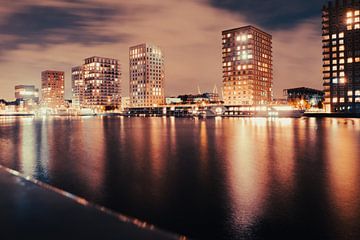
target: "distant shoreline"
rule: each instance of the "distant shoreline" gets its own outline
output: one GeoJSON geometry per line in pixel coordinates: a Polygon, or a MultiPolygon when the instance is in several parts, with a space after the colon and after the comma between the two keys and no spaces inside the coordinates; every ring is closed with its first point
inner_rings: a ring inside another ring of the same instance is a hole
{"type": "MultiPolygon", "coordinates": [[[[314,118],[360,118],[360,114],[340,113],[304,113],[303,117],[314,118]]],[[[124,114],[105,113],[105,114],[84,115],[60,115],[62,114],[56,115],[50,115],[48,116],[57,117],[76,117],[95,116],[119,116],[140,118],[147,117],[164,117],[162,116],[131,116],[124,114]]],[[[0,114],[0,117],[34,117],[37,115],[33,114],[17,113],[19,114],[0,114]]],[[[219,117],[228,118],[257,118],[259,117],[249,116],[221,116],[219,117]]],[[[183,117],[178,117],[181,118],[185,118],[183,117]]],[[[277,118],[281,118],[283,117],[279,117],[277,118]]]]}

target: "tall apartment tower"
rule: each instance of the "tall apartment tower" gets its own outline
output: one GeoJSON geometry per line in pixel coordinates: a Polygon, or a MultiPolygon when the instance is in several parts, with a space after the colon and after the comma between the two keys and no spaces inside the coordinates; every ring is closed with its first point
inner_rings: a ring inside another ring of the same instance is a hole
{"type": "Polygon", "coordinates": [[[323,53],[323,83],[325,95],[325,110],[328,112],[337,112],[360,113],[360,0],[338,0],[329,3],[323,7],[322,16],[322,31],[323,53]]]}
{"type": "Polygon", "coordinates": [[[267,104],[271,102],[273,97],[272,89],[273,83],[272,60],[272,36],[259,29],[252,26],[243,27],[222,31],[222,38],[223,86],[223,99],[226,105],[256,105],[267,104]]]}
{"type": "Polygon", "coordinates": [[[119,61],[116,59],[107,58],[94,56],[95,57],[86,58],[83,65],[72,68],[72,86],[74,106],[90,108],[96,110],[103,110],[119,108],[121,105],[121,70],[119,61]]]}
{"type": "Polygon", "coordinates": [[[147,107],[160,105],[165,103],[164,92],[164,81],[165,77],[164,64],[164,57],[160,48],[156,46],[144,43],[136,46],[130,47],[129,52],[129,59],[130,89],[130,105],[133,107],[147,107]]]}
{"type": "Polygon", "coordinates": [[[83,68],[82,66],[72,67],[72,103],[74,107],[79,108],[81,107],[84,102],[85,85],[83,75],[83,68]]]}
{"type": "Polygon", "coordinates": [[[41,105],[45,107],[54,108],[58,108],[64,105],[64,72],[62,71],[58,71],[46,70],[48,71],[43,71],[41,75],[42,76],[41,95],[42,93],[41,100],[41,105]]]}

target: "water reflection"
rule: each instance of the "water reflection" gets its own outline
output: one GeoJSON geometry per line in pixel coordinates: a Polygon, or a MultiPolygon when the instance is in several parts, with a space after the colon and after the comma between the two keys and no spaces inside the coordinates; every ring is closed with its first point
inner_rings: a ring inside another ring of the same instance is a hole
{"type": "Polygon", "coordinates": [[[304,239],[308,237],[319,239],[355,239],[360,237],[358,225],[360,218],[360,189],[357,184],[360,179],[359,147],[360,139],[360,119],[298,119],[238,118],[201,120],[166,118],[104,118],[51,118],[45,119],[23,118],[0,118],[0,163],[79,195],[118,211],[150,222],[164,228],[200,239],[255,239],[272,238],[304,239]]]}

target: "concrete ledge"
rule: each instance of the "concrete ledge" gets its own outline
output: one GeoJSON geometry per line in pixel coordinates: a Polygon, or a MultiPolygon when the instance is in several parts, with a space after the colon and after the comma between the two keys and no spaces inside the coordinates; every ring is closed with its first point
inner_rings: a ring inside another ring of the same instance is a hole
{"type": "Polygon", "coordinates": [[[133,218],[128,217],[114,212],[105,208],[89,202],[83,199],[43,183],[31,178],[26,178],[17,172],[0,165],[0,221],[2,232],[0,238],[4,240],[11,239],[119,239],[125,240],[154,239],[160,240],[175,239],[186,240],[186,237],[180,236],[162,231],[151,225],[133,218]]]}
{"type": "Polygon", "coordinates": [[[360,114],[342,113],[305,113],[304,116],[307,117],[325,118],[360,118],[360,114]]]}

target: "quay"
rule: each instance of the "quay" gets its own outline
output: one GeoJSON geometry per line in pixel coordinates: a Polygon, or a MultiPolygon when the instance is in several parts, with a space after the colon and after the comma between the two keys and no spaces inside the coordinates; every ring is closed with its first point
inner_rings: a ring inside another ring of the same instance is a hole
{"type": "Polygon", "coordinates": [[[0,200],[0,221],[2,230],[1,239],[5,240],[16,239],[36,239],[40,240],[55,239],[121,239],[173,240],[175,239],[184,240],[188,238],[162,231],[150,224],[119,214],[100,206],[90,203],[84,199],[80,198],[31,178],[25,177],[17,172],[0,165],[0,187],[1,191],[0,200]]]}
{"type": "Polygon", "coordinates": [[[294,109],[290,106],[286,105],[276,105],[242,106],[230,106],[219,104],[214,104],[198,105],[191,104],[187,105],[168,105],[153,107],[146,107],[128,108],[124,110],[123,116],[139,116],[148,117],[155,116],[160,117],[164,116],[169,117],[202,117],[206,118],[211,117],[299,117],[303,116],[304,112],[303,110],[294,109]]]}

